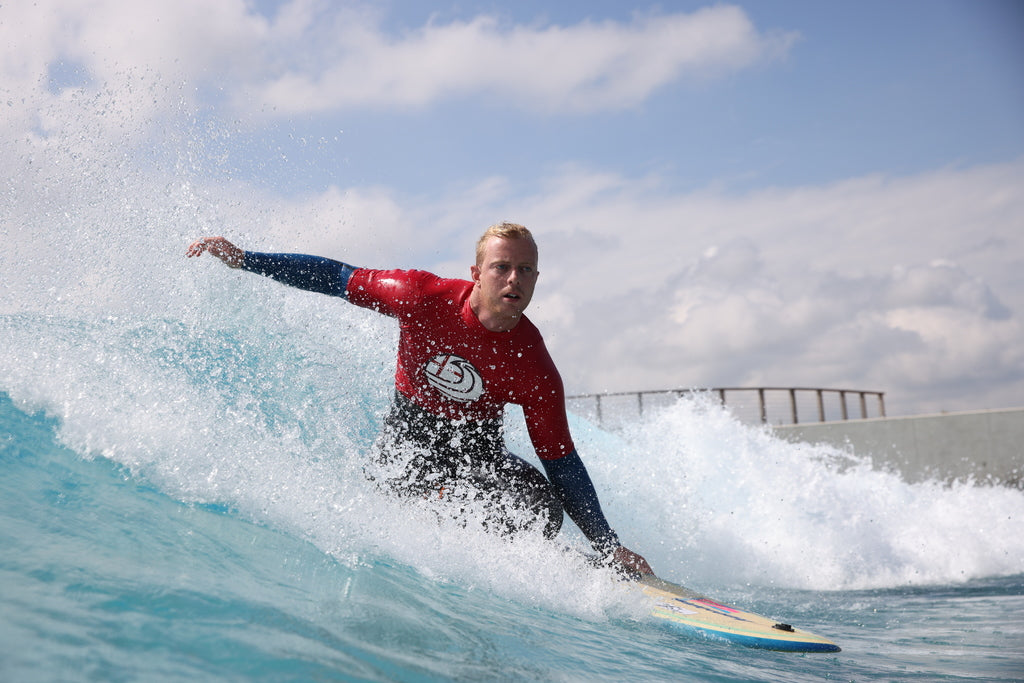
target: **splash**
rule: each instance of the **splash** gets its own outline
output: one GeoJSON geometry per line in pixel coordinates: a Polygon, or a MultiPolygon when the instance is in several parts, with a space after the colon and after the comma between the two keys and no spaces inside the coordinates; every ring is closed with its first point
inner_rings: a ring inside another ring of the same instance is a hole
{"type": "Polygon", "coordinates": [[[676,568],[684,582],[706,585],[727,578],[732,582],[822,590],[869,588],[919,584],[954,583],[977,577],[1017,574],[1024,565],[1024,540],[1018,532],[1024,509],[1024,497],[1015,489],[961,482],[950,485],[936,480],[909,484],[897,474],[875,468],[870,460],[823,444],[791,443],[772,434],[769,429],[742,424],[713,400],[699,397],[686,398],[648,418],[629,425],[618,439],[591,428],[587,435],[592,449],[601,453],[592,469],[616,492],[613,505],[630,511],[630,532],[656,544],[650,559],[659,566],[676,568]]]}
{"type": "MultiPolygon", "coordinates": [[[[361,472],[389,398],[395,334],[388,322],[341,303],[287,291],[274,298],[258,279],[234,281],[241,304],[234,325],[218,327],[159,318],[11,315],[0,317],[0,339],[4,348],[0,387],[22,406],[45,410],[60,420],[60,440],[84,457],[108,457],[180,501],[215,504],[311,541],[326,552],[344,558],[386,557],[441,579],[478,584],[577,610],[580,603],[605,610],[611,590],[580,585],[579,563],[541,542],[509,542],[442,522],[427,510],[411,510],[377,494],[361,472]],[[553,575],[581,589],[571,600],[536,577],[553,575]],[[260,317],[245,312],[258,305],[260,317]]],[[[614,435],[574,418],[576,442],[593,476],[607,514],[626,544],[642,552],[665,577],[694,586],[748,584],[826,590],[953,582],[1018,572],[1024,564],[1024,541],[1018,532],[1024,499],[1016,490],[964,483],[909,483],[862,460],[826,446],[789,443],[738,421],[713,402],[686,398],[614,435]]],[[[520,413],[508,414],[512,449],[531,456],[520,413]]],[[[583,547],[580,535],[570,527],[562,541],[583,547]]]]}

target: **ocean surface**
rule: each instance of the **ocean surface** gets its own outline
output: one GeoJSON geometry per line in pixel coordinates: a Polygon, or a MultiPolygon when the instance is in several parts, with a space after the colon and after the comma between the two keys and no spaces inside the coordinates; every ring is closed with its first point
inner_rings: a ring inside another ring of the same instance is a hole
{"type": "MultiPolygon", "coordinates": [[[[586,546],[571,522],[556,543],[527,538],[511,542],[379,495],[361,472],[391,390],[396,332],[389,321],[336,300],[293,291],[206,259],[185,262],[177,243],[183,273],[171,288],[135,289],[145,306],[101,306],[59,301],[0,314],[0,681],[377,681],[512,680],[575,681],[1007,681],[1024,679],[1024,491],[1000,487],[926,482],[913,485],[830,447],[787,443],[698,397],[683,399],[612,434],[573,416],[573,433],[612,522],[627,545],[644,554],[661,576],[719,599],[830,637],[844,648],[836,654],[790,654],[756,650],[680,633],[652,621],[635,590],[587,564],[573,549],[586,546]]],[[[512,449],[532,458],[520,412],[507,415],[512,449]]],[[[124,285],[144,269],[136,264],[112,276],[124,285]]]]}

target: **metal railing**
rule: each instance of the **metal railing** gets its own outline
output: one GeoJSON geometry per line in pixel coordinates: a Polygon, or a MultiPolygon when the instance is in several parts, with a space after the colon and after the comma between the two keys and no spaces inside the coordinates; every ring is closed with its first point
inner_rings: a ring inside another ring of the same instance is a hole
{"type": "Polygon", "coordinates": [[[778,415],[785,415],[791,424],[800,424],[800,407],[815,409],[818,422],[851,419],[847,396],[857,396],[860,418],[885,417],[884,392],[863,390],[820,388],[788,387],[724,387],[705,389],[676,389],[630,392],[609,392],[598,394],[583,394],[566,397],[570,407],[584,407],[584,412],[590,412],[600,426],[606,424],[609,403],[616,403],[619,408],[615,411],[621,418],[624,406],[635,401],[634,415],[641,416],[648,405],[663,405],[685,395],[697,393],[715,394],[722,405],[731,408],[741,420],[766,424],[775,417],[778,425],[787,423],[778,415]],[[868,406],[869,396],[877,400],[877,414],[871,416],[868,406]],[[585,410],[588,403],[594,407],[592,411],[585,410]]]}

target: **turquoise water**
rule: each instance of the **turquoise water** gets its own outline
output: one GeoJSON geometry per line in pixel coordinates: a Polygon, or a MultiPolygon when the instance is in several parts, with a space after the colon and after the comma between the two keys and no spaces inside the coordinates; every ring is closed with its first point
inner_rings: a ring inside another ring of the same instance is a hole
{"type": "MultiPolygon", "coordinates": [[[[1024,492],[1000,487],[929,482],[912,485],[824,446],[790,445],[735,420],[716,406],[688,399],[612,435],[574,418],[574,433],[611,519],[623,537],[666,578],[829,637],[844,648],[834,655],[799,655],[759,651],[676,633],[650,620],[633,592],[562,547],[583,545],[574,528],[553,544],[530,538],[510,543],[377,496],[360,472],[390,390],[394,333],[388,322],[354,308],[203,265],[189,303],[114,315],[81,308],[0,317],[0,681],[352,680],[808,680],[1020,680],[1024,672],[1024,492]],[[205,306],[205,288],[215,287],[229,305],[205,306]]],[[[510,441],[530,456],[519,414],[509,413],[510,441]]]]}

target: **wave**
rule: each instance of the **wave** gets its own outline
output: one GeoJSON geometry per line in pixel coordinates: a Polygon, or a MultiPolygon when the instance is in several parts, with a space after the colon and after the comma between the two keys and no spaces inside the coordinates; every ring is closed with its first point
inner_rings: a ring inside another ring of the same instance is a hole
{"type": "MultiPolygon", "coordinates": [[[[258,277],[233,280],[231,303],[207,314],[170,316],[9,314],[0,317],[0,388],[23,413],[42,411],[52,419],[56,442],[85,461],[101,457],[177,502],[212,506],[309,542],[331,557],[401,562],[431,575],[577,611],[621,609],[612,591],[585,586],[573,595],[538,587],[536,575],[564,577],[563,585],[580,584],[577,561],[539,541],[510,544],[454,525],[440,524],[430,512],[411,510],[377,494],[361,470],[391,392],[396,333],[390,321],[340,302],[264,284],[258,277]]],[[[823,445],[791,444],[762,429],[742,424],[719,405],[687,396],[613,434],[573,416],[574,439],[592,475],[610,521],[627,544],[645,555],[665,578],[700,587],[757,585],[819,591],[956,582],[1018,573],[1024,565],[1024,539],[1015,530],[1024,514],[1024,496],[1015,490],[972,483],[904,482],[895,474],[874,469],[869,461],[823,445]]],[[[520,412],[508,410],[508,438],[513,451],[532,458],[520,412]]],[[[560,543],[582,544],[579,533],[569,528],[560,543]]]]}

